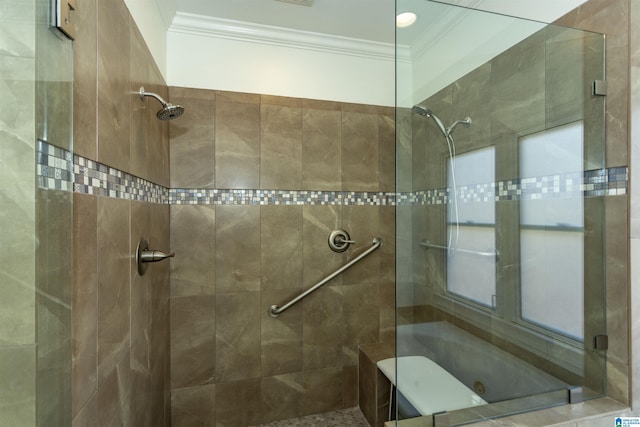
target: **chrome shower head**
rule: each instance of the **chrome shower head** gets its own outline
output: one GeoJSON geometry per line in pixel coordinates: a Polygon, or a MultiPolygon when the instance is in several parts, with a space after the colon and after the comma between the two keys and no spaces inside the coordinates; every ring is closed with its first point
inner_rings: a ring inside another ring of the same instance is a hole
{"type": "Polygon", "coordinates": [[[171,120],[175,118],[180,117],[184,112],[184,107],[168,103],[162,106],[164,107],[156,113],[159,120],[171,120]]]}
{"type": "Polygon", "coordinates": [[[164,121],[173,119],[181,116],[184,112],[184,108],[180,105],[175,105],[165,101],[162,97],[157,94],[150,92],[146,92],[141,85],[139,92],[138,92],[142,100],[146,96],[152,97],[159,101],[162,105],[162,109],[158,111],[156,115],[159,119],[164,121]]]}
{"type": "Polygon", "coordinates": [[[450,126],[446,129],[443,123],[432,111],[425,107],[421,105],[415,105],[412,109],[413,112],[419,115],[432,118],[443,135],[447,138],[451,137],[453,131],[459,124],[463,124],[465,127],[469,127],[471,125],[472,121],[470,117],[466,117],[465,119],[456,121],[450,126]]]}
{"type": "Polygon", "coordinates": [[[449,136],[449,134],[443,123],[432,111],[425,107],[421,105],[415,105],[412,109],[413,112],[418,114],[418,115],[431,118],[436,124],[438,128],[447,139],[449,136]]]}
{"type": "Polygon", "coordinates": [[[421,105],[416,105],[414,106],[413,107],[413,112],[418,114],[422,116],[430,117],[432,116],[432,112],[428,109],[425,107],[421,105]]]}

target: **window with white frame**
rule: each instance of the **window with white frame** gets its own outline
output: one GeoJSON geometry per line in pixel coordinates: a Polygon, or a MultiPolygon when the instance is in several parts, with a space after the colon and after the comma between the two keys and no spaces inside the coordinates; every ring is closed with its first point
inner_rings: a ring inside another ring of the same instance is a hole
{"type": "Polygon", "coordinates": [[[542,194],[538,190],[534,196],[523,195],[520,205],[520,267],[520,315],[521,321],[554,331],[577,340],[583,340],[584,321],[583,297],[584,265],[584,213],[582,197],[569,198],[552,197],[562,193],[567,194],[566,186],[574,184],[571,177],[582,176],[583,164],[583,123],[579,121],[526,136],[520,139],[520,178],[542,190],[542,194]]]}
{"type": "Polygon", "coordinates": [[[447,212],[447,253],[447,292],[486,307],[494,308],[496,299],[495,242],[495,201],[488,193],[495,180],[495,147],[488,147],[457,155],[453,162],[449,162],[448,173],[448,185],[450,197],[447,212]]]}

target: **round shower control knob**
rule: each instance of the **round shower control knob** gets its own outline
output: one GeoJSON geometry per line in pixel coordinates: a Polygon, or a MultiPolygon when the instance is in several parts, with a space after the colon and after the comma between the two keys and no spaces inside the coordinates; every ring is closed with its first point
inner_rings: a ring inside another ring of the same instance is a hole
{"type": "Polygon", "coordinates": [[[333,230],[328,238],[328,242],[330,249],[337,253],[343,252],[347,250],[350,244],[356,243],[355,241],[351,240],[349,234],[344,230],[333,230]]]}

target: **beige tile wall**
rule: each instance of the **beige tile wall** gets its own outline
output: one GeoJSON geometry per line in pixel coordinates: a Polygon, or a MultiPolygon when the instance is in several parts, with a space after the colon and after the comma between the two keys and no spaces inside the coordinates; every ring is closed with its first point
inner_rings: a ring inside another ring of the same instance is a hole
{"type": "MultiPolygon", "coordinates": [[[[357,405],[357,346],[393,339],[395,269],[394,208],[366,206],[231,206],[171,205],[171,244],[178,254],[171,264],[171,357],[172,417],[174,426],[244,426],[357,405]],[[383,248],[274,320],[266,311],[272,304],[282,304],[328,274],[368,246],[377,234],[385,240],[383,248]],[[358,244],[342,255],[331,252],[326,244],[330,232],[338,226],[347,229],[358,244]]],[[[171,153],[172,187],[191,188],[364,191],[394,191],[395,148],[394,110],[387,108],[298,99],[170,87],[170,99],[195,113],[171,124],[171,153]]]]}
{"type": "MultiPolygon", "coordinates": [[[[138,240],[145,236],[153,249],[169,250],[169,206],[74,193],[74,257],[72,401],[73,426],[123,425],[159,426],[170,425],[169,379],[169,263],[152,264],[144,277],[139,276],[133,260],[138,240]]],[[[143,84],[146,90],[167,97],[167,88],[139,32],[122,0],[85,0],[78,6],[77,35],[74,52],[74,153],[162,185],[169,186],[169,153],[168,124],[154,117],[161,105],[149,97],[142,101],[136,93],[143,84]]]]}

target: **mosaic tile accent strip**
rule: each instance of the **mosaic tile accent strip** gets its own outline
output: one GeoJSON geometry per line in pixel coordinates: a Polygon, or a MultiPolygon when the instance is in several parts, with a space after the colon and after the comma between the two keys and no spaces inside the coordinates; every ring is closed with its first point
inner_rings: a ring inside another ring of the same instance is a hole
{"type": "MultiPolygon", "coordinates": [[[[261,190],[253,189],[170,189],[91,160],[72,154],[68,151],[38,140],[37,153],[37,179],[39,188],[52,189],[162,204],[193,205],[349,205],[374,206],[441,205],[451,203],[453,196],[451,189],[445,188],[403,193],[377,192],[261,190]]],[[[598,197],[628,194],[628,167],[615,167],[559,175],[514,179],[492,183],[458,186],[457,197],[460,203],[561,198],[598,197]]]]}
{"type": "Polygon", "coordinates": [[[36,162],[36,175],[38,188],[45,189],[53,189],[65,191],[72,191],[73,187],[73,155],[68,151],[63,149],[49,144],[39,139],[37,143],[36,162]]]}
{"type": "Polygon", "coordinates": [[[163,204],[169,203],[169,190],[165,187],[158,185],[146,180],[118,170],[97,162],[75,155],[74,158],[74,172],[75,176],[74,185],[74,191],[85,194],[108,197],[163,204]]]}
{"type": "Polygon", "coordinates": [[[308,191],[262,190],[247,189],[243,190],[202,189],[170,189],[169,204],[232,205],[356,205],[395,206],[395,193],[373,192],[308,191]]]}
{"type": "MultiPolygon", "coordinates": [[[[616,168],[602,169],[559,175],[514,179],[492,183],[486,183],[474,185],[465,185],[457,188],[457,196],[459,203],[500,201],[511,200],[562,199],[574,198],[612,196],[628,194],[628,167],[617,167],[616,168]]],[[[451,203],[453,196],[452,189],[444,188],[442,189],[428,190],[412,193],[409,198],[398,198],[398,205],[437,205],[451,203]]]]}

